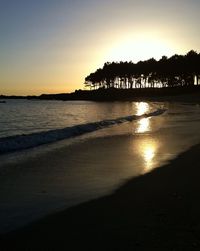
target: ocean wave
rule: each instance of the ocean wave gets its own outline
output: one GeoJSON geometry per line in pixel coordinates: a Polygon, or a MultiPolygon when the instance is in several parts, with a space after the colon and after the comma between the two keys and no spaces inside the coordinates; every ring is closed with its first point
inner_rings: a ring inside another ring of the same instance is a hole
{"type": "Polygon", "coordinates": [[[124,117],[120,117],[115,119],[104,120],[100,121],[77,125],[70,127],[59,129],[28,134],[19,135],[0,138],[0,154],[3,154],[15,151],[23,150],[34,147],[44,144],[51,143],[61,140],[78,136],[88,133],[114,125],[120,124],[126,122],[131,122],[131,121],[146,117],[157,116],[163,114],[167,109],[157,109],[156,111],[138,116],[139,115],[132,115],[124,117]]]}

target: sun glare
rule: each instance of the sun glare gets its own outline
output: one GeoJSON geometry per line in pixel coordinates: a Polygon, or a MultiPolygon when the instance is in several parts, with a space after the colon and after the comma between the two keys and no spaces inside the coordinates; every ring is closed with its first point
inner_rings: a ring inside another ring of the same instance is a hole
{"type": "MultiPolygon", "coordinates": [[[[142,133],[146,132],[150,130],[150,118],[146,117],[148,118],[141,118],[141,119],[137,121],[137,126],[135,130],[136,133],[142,133]]],[[[144,102],[138,102],[134,105],[136,105],[136,115],[138,115],[139,116],[144,114],[148,112],[150,108],[148,103],[144,102]]]]}
{"type": "Polygon", "coordinates": [[[148,103],[144,102],[137,102],[136,105],[136,115],[138,115],[139,116],[144,114],[149,111],[150,108],[148,103]]]}
{"type": "Polygon", "coordinates": [[[149,131],[150,129],[150,118],[144,118],[140,119],[137,123],[137,127],[135,131],[137,133],[144,133],[149,131]]]}
{"type": "Polygon", "coordinates": [[[110,52],[108,56],[108,61],[132,61],[135,63],[141,60],[145,60],[154,57],[155,59],[159,59],[164,55],[168,56],[172,54],[173,52],[172,48],[171,47],[167,42],[162,39],[158,37],[153,37],[152,38],[150,34],[145,34],[137,37],[133,37],[128,39],[123,40],[115,44],[110,51],[110,52]]]}

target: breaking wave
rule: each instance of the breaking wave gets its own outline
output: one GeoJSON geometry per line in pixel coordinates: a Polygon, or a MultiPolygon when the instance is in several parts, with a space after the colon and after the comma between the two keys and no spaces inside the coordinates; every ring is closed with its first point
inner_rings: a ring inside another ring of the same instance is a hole
{"type": "Polygon", "coordinates": [[[156,111],[138,116],[139,115],[133,115],[111,119],[94,122],[83,124],[81,124],[69,127],[47,131],[39,132],[36,133],[19,135],[0,138],[0,154],[8,153],[15,151],[23,150],[34,147],[44,144],[51,143],[61,140],[66,139],[73,137],[82,135],[88,133],[114,125],[120,124],[126,122],[130,122],[141,118],[162,115],[167,109],[158,109],[156,111]]]}

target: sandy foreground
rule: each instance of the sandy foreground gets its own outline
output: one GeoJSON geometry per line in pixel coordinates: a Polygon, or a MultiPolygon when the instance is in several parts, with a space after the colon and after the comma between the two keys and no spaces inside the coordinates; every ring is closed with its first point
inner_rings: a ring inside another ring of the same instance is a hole
{"type": "Polygon", "coordinates": [[[200,250],[200,154],[200,145],[197,145],[179,156],[168,164],[149,173],[131,180],[124,185],[113,194],[70,208],[60,213],[48,216],[21,229],[11,233],[0,236],[0,242],[1,250],[200,250]]]}

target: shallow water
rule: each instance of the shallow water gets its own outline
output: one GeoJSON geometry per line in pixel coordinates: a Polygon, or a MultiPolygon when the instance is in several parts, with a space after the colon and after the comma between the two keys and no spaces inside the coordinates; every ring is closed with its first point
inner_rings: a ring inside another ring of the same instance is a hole
{"type": "Polygon", "coordinates": [[[90,199],[111,193],[130,178],[150,171],[154,168],[160,166],[195,144],[199,142],[200,138],[199,125],[200,127],[200,107],[197,105],[193,105],[161,103],[147,103],[143,102],[137,103],[129,102],[103,103],[89,102],[93,109],[98,106],[95,119],[99,121],[106,118],[114,118],[135,113],[136,116],[158,108],[167,108],[166,112],[158,116],[140,118],[134,121],[111,126],[77,137],[42,146],[28,150],[0,156],[0,223],[0,231],[5,232],[20,226],[45,215],[68,207],[90,199]],[[99,118],[97,114],[101,114],[99,118]]]}

